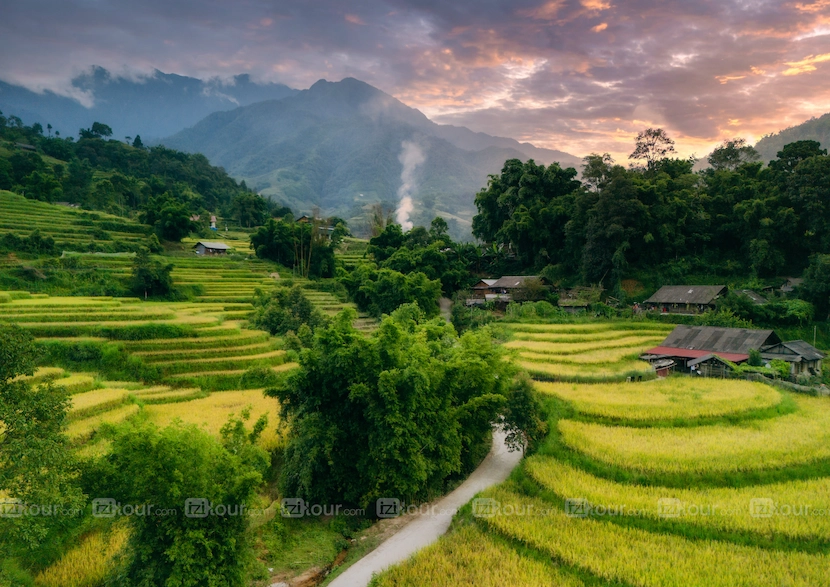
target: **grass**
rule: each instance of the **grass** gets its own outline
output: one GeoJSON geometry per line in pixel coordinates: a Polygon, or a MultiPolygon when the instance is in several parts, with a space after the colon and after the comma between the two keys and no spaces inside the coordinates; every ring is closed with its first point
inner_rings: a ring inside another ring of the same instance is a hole
{"type": "Polygon", "coordinates": [[[655,377],[655,373],[650,364],[644,361],[634,360],[622,361],[613,363],[581,365],[572,363],[546,362],[536,362],[520,360],[516,363],[529,372],[536,380],[567,381],[582,383],[590,383],[620,381],[625,381],[628,377],[648,379],[655,377]]]}
{"type": "Polygon", "coordinates": [[[536,387],[541,393],[554,395],[569,402],[578,413],[589,416],[622,421],[628,420],[645,422],[663,420],[711,417],[732,414],[773,407],[781,403],[782,394],[770,386],[755,382],[682,377],[674,377],[639,384],[623,383],[600,384],[588,386],[566,383],[539,382],[536,387]]]}
{"type": "Polygon", "coordinates": [[[650,429],[610,426],[562,419],[558,424],[562,440],[568,447],[598,461],[615,467],[647,473],[718,473],[773,469],[830,459],[830,403],[826,398],[794,397],[799,410],[795,413],[768,420],[752,420],[740,425],[718,425],[689,428],[660,428],[650,429]]]}

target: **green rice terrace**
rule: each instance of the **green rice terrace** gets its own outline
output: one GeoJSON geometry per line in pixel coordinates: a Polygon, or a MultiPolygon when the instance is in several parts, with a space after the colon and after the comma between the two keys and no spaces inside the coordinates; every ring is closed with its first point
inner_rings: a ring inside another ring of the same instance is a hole
{"type": "Polygon", "coordinates": [[[57,246],[64,250],[85,251],[93,242],[110,249],[115,243],[126,248],[145,242],[151,232],[151,228],[123,218],[101,212],[91,212],[65,206],[55,205],[28,199],[20,195],[11,192],[0,190],[0,236],[6,233],[12,233],[22,237],[27,237],[37,231],[41,236],[54,238],[57,246]]]}

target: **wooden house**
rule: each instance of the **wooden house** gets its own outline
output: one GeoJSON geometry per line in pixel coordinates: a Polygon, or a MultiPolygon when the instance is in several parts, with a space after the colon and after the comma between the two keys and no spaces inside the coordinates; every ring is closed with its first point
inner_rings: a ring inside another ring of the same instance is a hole
{"type": "Polygon", "coordinates": [[[493,293],[491,289],[493,285],[497,282],[497,279],[482,279],[471,288],[471,298],[476,299],[484,300],[487,294],[493,293]]]}
{"type": "Polygon", "coordinates": [[[718,298],[727,293],[727,287],[722,285],[706,286],[664,286],[644,302],[647,309],[667,313],[696,314],[715,309],[715,303],[718,298]]]}
{"type": "Polygon", "coordinates": [[[782,342],[773,330],[765,330],[678,325],[659,346],[649,349],[641,358],[652,363],[659,360],[672,359],[679,365],[689,369],[692,361],[714,354],[733,363],[740,363],[748,360],[750,350],[776,345],[782,342]]]}
{"type": "Polygon", "coordinates": [[[729,377],[734,370],[734,364],[727,360],[715,354],[708,354],[698,358],[688,361],[687,365],[691,372],[707,377],[717,377],[722,378],[729,377]]]}
{"type": "Polygon", "coordinates": [[[776,359],[785,361],[791,364],[791,372],[792,376],[805,375],[821,375],[822,360],[826,355],[802,339],[763,346],[759,349],[764,360],[771,361],[776,359]]]}
{"type": "Polygon", "coordinates": [[[223,243],[203,241],[200,241],[193,247],[197,255],[225,255],[231,247],[223,243]]]}

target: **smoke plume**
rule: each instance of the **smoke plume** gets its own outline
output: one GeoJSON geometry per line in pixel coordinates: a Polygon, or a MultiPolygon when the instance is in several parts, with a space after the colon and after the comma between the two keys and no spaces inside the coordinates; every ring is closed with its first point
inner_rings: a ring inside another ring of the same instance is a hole
{"type": "Polygon", "coordinates": [[[412,195],[417,185],[415,178],[415,172],[418,166],[425,162],[425,156],[421,148],[415,143],[411,141],[403,141],[401,145],[402,150],[398,158],[403,167],[401,174],[401,185],[398,190],[399,205],[396,211],[396,220],[402,227],[404,231],[410,230],[414,226],[410,220],[410,215],[414,208],[412,200],[412,195]]]}

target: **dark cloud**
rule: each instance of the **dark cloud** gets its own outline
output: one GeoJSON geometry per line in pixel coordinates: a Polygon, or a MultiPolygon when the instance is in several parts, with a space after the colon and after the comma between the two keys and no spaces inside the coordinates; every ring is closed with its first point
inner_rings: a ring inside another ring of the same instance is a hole
{"type": "Polygon", "coordinates": [[[489,0],[393,0],[282,2],[263,0],[29,0],[5,6],[0,24],[0,79],[36,89],[48,88],[91,100],[71,87],[70,79],[94,64],[127,76],[148,75],[153,69],[205,78],[249,72],[253,78],[307,87],[319,78],[357,77],[391,93],[435,119],[574,152],[610,151],[623,156],[637,131],[647,125],[663,125],[677,138],[682,151],[703,153],[721,138],[739,135],[755,137],[830,110],[830,0],[767,1],[763,0],[519,0],[512,2],[489,0]]]}

